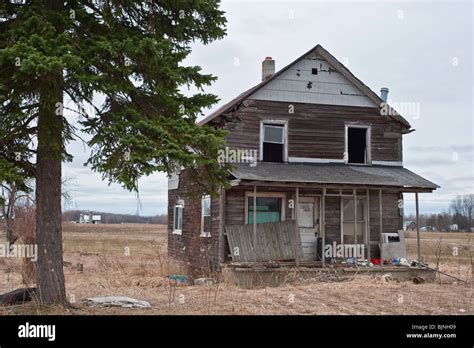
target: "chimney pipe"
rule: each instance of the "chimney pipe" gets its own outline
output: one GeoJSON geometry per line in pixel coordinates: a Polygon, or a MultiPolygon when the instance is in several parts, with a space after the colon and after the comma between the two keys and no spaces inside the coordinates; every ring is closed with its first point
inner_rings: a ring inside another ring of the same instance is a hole
{"type": "Polygon", "coordinates": [[[386,103],[387,103],[389,89],[385,87],[384,87],[382,88],[381,88],[380,92],[380,96],[382,100],[386,103]]]}
{"type": "Polygon", "coordinates": [[[272,59],[272,57],[267,57],[263,60],[262,65],[262,81],[265,80],[271,76],[275,73],[275,60],[272,59]]]}

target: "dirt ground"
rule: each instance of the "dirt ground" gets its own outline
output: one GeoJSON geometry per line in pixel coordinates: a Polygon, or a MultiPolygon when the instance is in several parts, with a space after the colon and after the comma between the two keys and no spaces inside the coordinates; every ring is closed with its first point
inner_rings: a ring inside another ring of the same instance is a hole
{"type": "MultiPolygon", "coordinates": [[[[222,314],[226,315],[257,314],[474,314],[472,282],[472,243],[468,234],[422,232],[422,248],[425,259],[434,267],[439,260],[440,270],[469,281],[466,285],[444,276],[433,283],[414,284],[410,282],[386,281],[380,277],[359,275],[340,282],[297,281],[277,287],[248,290],[239,288],[224,278],[222,282],[208,286],[180,285],[167,279],[168,274],[181,274],[179,266],[168,259],[165,226],[129,224],[119,225],[92,225],[64,224],[64,254],[67,295],[74,308],[53,307],[40,309],[33,303],[22,305],[0,307],[0,314],[222,314]],[[151,303],[152,309],[98,308],[89,308],[81,304],[81,300],[90,297],[111,295],[131,297],[151,303]],[[77,267],[78,263],[83,265],[83,272],[77,267]]],[[[21,274],[21,260],[14,258],[0,258],[0,294],[23,286],[21,274]]],[[[416,256],[416,242],[414,234],[408,234],[408,251],[411,256],[416,256]]],[[[0,243],[4,243],[4,236],[0,235],[0,243]]]]}

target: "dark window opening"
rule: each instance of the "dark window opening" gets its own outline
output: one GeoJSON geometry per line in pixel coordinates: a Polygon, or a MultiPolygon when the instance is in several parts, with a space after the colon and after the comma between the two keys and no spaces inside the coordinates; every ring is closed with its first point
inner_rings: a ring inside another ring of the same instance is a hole
{"type": "Polygon", "coordinates": [[[360,163],[362,164],[367,163],[367,130],[366,128],[353,128],[349,127],[348,130],[347,140],[348,144],[348,163],[360,163]]]}
{"type": "Polygon", "coordinates": [[[317,75],[318,73],[318,69],[316,68],[312,68],[312,73],[313,75],[317,75]]]}
{"type": "Polygon", "coordinates": [[[267,124],[263,124],[263,143],[262,149],[263,153],[262,160],[265,162],[284,162],[284,125],[267,124]]]}

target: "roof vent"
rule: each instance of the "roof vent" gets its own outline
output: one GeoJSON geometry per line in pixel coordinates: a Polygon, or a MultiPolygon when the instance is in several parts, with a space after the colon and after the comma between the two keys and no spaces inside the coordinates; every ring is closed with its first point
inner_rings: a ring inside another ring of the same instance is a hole
{"type": "Polygon", "coordinates": [[[275,60],[272,59],[272,57],[266,56],[262,63],[262,81],[265,80],[271,76],[275,73],[275,60]]]}

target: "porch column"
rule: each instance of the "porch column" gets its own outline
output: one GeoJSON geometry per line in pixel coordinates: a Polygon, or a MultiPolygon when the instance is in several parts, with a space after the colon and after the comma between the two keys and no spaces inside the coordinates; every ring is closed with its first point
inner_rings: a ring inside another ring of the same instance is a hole
{"type": "Polygon", "coordinates": [[[357,245],[357,196],[356,189],[353,189],[353,194],[354,206],[353,210],[354,216],[354,224],[353,222],[354,228],[354,245],[357,245]]]}
{"type": "Polygon", "coordinates": [[[296,187],[295,192],[295,219],[296,223],[295,234],[295,244],[296,242],[295,251],[295,259],[296,265],[298,268],[299,264],[299,221],[298,217],[299,199],[299,187],[296,187]]]}
{"type": "Polygon", "coordinates": [[[321,210],[322,208],[321,221],[321,228],[322,242],[322,246],[321,250],[322,254],[322,265],[324,268],[325,264],[325,216],[325,202],[326,192],[326,188],[323,188],[322,195],[321,210]]]}
{"type": "Polygon", "coordinates": [[[421,258],[420,239],[419,220],[419,207],[418,192],[415,192],[416,211],[416,215],[417,235],[417,243],[418,263],[418,268],[421,268],[421,258]]]}
{"type": "Polygon", "coordinates": [[[370,200],[369,196],[370,194],[370,190],[366,188],[366,198],[367,196],[366,203],[367,207],[366,208],[367,213],[366,214],[366,227],[365,231],[366,237],[367,259],[370,264],[370,239],[370,200]]]}
{"type": "Polygon", "coordinates": [[[380,243],[380,255],[381,265],[383,265],[382,254],[381,255],[382,250],[383,238],[382,232],[383,234],[383,228],[382,223],[383,225],[382,214],[383,209],[382,202],[382,191],[383,190],[379,189],[379,231],[380,237],[379,235],[380,243]]]}
{"type": "Polygon", "coordinates": [[[219,256],[221,263],[225,263],[225,238],[226,234],[225,229],[225,197],[226,191],[224,187],[221,187],[220,192],[219,210],[220,226],[219,247],[220,253],[219,251],[219,256]]]}
{"type": "Polygon", "coordinates": [[[257,230],[256,221],[257,223],[257,216],[256,214],[257,210],[256,205],[257,207],[257,187],[258,186],[254,185],[253,196],[253,246],[254,250],[256,248],[257,230]]]}

